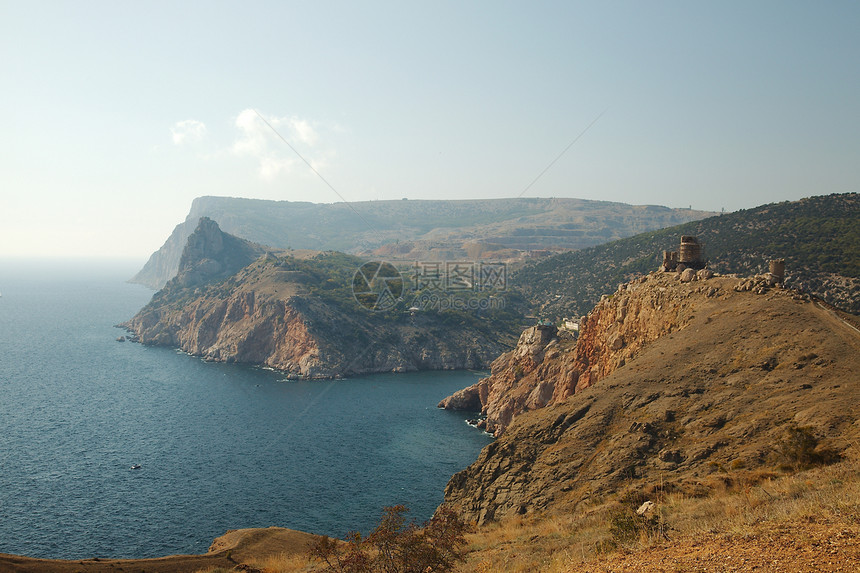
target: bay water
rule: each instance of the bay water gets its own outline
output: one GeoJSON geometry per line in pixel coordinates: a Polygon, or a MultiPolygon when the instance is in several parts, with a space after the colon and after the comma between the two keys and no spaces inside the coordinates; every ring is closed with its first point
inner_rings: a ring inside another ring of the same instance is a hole
{"type": "Polygon", "coordinates": [[[491,438],[464,423],[466,415],[436,409],[439,399],[478,380],[487,373],[463,371],[373,375],[338,381],[288,381],[278,372],[243,365],[210,363],[174,350],[116,341],[124,332],[113,326],[129,318],[152,297],[152,290],[123,282],[136,268],[128,263],[81,261],[5,261],[0,261],[0,552],[47,558],[151,557],[180,553],[204,553],[214,538],[233,528],[280,526],[339,537],[351,530],[370,531],[384,506],[405,503],[416,522],[427,520],[441,501],[444,487],[451,475],[472,463],[491,438]]]}

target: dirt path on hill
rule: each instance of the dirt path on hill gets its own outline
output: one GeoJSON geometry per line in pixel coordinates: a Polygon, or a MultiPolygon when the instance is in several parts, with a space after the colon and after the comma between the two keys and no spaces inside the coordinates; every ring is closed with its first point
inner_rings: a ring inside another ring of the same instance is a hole
{"type": "Polygon", "coordinates": [[[838,324],[842,327],[847,327],[856,333],[860,333],[860,329],[853,322],[854,317],[850,317],[838,311],[828,307],[819,302],[816,302],[816,307],[825,311],[826,315],[835,320],[831,321],[838,324]]]}

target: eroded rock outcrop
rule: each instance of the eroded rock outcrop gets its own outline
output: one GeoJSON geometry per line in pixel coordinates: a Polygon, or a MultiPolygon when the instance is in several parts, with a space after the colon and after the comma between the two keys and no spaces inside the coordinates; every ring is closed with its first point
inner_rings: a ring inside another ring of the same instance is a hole
{"type": "Polygon", "coordinates": [[[174,287],[188,288],[230,276],[256,259],[266,251],[264,247],[223,232],[216,222],[206,217],[201,217],[194,231],[189,237],[182,252],[176,277],[173,279],[174,287]]]}
{"type": "MultiPolygon", "coordinates": [[[[620,286],[614,294],[605,296],[581,322],[578,342],[560,332],[553,326],[536,326],[524,331],[515,349],[499,357],[492,365],[491,376],[479,382],[466,393],[479,397],[487,431],[500,436],[515,417],[524,412],[557,403],[603,379],[636,355],[649,342],[685,326],[693,315],[688,303],[691,296],[717,297],[723,294],[724,284],[707,280],[714,275],[700,272],[687,280],[674,273],[654,273],[620,286]]],[[[445,399],[438,406],[457,410],[458,399],[445,399]]]]}

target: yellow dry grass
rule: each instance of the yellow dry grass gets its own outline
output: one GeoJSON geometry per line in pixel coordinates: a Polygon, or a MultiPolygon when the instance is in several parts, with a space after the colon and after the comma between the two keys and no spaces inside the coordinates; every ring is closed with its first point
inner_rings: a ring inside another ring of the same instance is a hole
{"type": "Polygon", "coordinates": [[[260,570],[264,573],[296,573],[313,571],[317,568],[308,555],[282,554],[268,557],[258,561],[253,561],[249,563],[252,567],[260,570]]]}
{"type": "MultiPolygon", "coordinates": [[[[705,497],[695,497],[675,492],[663,494],[656,483],[653,499],[657,504],[648,526],[622,537],[612,524],[620,512],[633,513],[629,502],[625,505],[614,495],[581,506],[574,512],[513,517],[475,529],[468,536],[468,553],[466,561],[457,568],[457,572],[500,573],[566,573],[579,570],[598,561],[605,563],[615,556],[647,549],[658,544],[671,545],[673,541],[698,536],[721,535],[727,538],[741,538],[752,534],[760,527],[790,524],[800,537],[804,533],[796,524],[822,522],[836,523],[860,532],[860,460],[855,453],[838,463],[789,475],[762,471],[727,470],[716,473],[708,483],[711,494],[705,497]]],[[[324,571],[322,564],[304,555],[281,554],[258,561],[249,561],[248,565],[265,573],[307,573],[324,571]]],[[[217,569],[199,573],[220,573],[217,569]]]]}
{"type": "Polygon", "coordinates": [[[654,516],[647,526],[622,539],[612,529],[613,520],[620,510],[632,513],[632,507],[625,508],[617,499],[600,500],[573,513],[561,513],[512,518],[481,528],[469,535],[470,555],[458,572],[515,572],[538,571],[556,573],[575,571],[596,560],[604,562],[617,552],[627,553],[645,549],[659,543],[671,545],[673,539],[715,534],[744,537],[764,525],[830,522],[860,531],[860,462],[855,456],[828,467],[821,467],[789,475],[764,472],[729,471],[712,482],[712,494],[706,497],[692,497],[678,493],[661,494],[658,486],[653,501],[657,502],[654,516]]]}
{"type": "MultiPolygon", "coordinates": [[[[280,554],[272,555],[259,559],[252,559],[243,564],[249,567],[253,570],[261,571],[263,573],[308,573],[320,570],[319,564],[312,562],[308,555],[301,555],[282,553],[280,554]]],[[[200,569],[194,573],[234,573],[236,568],[228,569],[218,567],[200,569]]]]}

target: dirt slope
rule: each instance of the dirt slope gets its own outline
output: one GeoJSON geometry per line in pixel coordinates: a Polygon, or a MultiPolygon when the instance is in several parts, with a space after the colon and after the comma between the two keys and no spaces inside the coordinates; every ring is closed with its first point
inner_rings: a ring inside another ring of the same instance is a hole
{"type": "MultiPolygon", "coordinates": [[[[576,506],[580,501],[612,491],[646,492],[660,482],[667,491],[678,490],[695,495],[706,495],[713,473],[724,467],[749,471],[775,467],[777,447],[791,427],[806,427],[821,440],[820,448],[840,453],[860,438],[860,332],[831,311],[782,289],[744,289],[750,284],[741,279],[717,278],[701,283],[682,283],[654,275],[639,284],[641,301],[652,297],[654,308],[668,306],[677,321],[659,337],[641,344],[628,337],[612,357],[608,347],[596,345],[588,351],[606,376],[589,380],[590,386],[555,404],[521,414],[494,443],[485,448],[473,465],[453,477],[446,488],[445,501],[471,520],[485,522],[511,515],[576,506]],[[610,373],[604,366],[615,365],[610,373]]],[[[578,351],[562,344],[557,352],[543,358],[539,368],[552,373],[554,365],[573,360],[578,351]]],[[[566,389],[577,383],[574,375],[561,379],[544,379],[566,389]]],[[[623,327],[626,316],[603,325],[605,331],[623,327]]],[[[596,309],[595,314],[612,315],[596,309]]]]}

